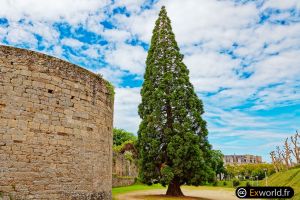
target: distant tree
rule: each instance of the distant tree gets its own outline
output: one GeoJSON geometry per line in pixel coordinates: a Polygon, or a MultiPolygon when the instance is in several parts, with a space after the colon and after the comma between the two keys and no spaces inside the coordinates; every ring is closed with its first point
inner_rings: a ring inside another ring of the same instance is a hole
{"type": "Polygon", "coordinates": [[[123,144],[124,142],[129,141],[133,141],[133,142],[137,140],[137,138],[133,133],[126,131],[122,129],[114,128],[113,131],[113,145],[115,146],[119,146],[123,144]]]}
{"type": "Polygon", "coordinates": [[[254,165],[252,169],[251,170],[251,176],[254,177],[258,177],[259,180],[261,180],[265,178],[265,169],[268,176],[274,173],[275,173],[275,171],[272,165],[273,164],[265,164],[263,163],[261,164],[254,165]]]}
{"type": "Polygon", "coordinates": [[[234,165],[227,165],[225,166],[226,172],[227,175],[231,178],[232,178],[238,175],[239,173],[238,169],[236,164],[232,164],[234,165]]]}
{"type": "Polygon", "coordinates": [[[224,165],[223,158],[224,156],[220,150],[212,150],[211,155],[211,161],[213,170],[217,173],[215,174],[218,174],[225,173],[226,171],[224,165]]]}
{"type": "Polygon", "coordinates": [[[289,143],[289,138],[286,138],[283,147],[282,151],[279,146],[276,146],[276,151],[269,152],[272,159],[272,163],[274,166],[276,171],[280,171],[284,169],[288,169],[294,166],[295,164],[298,165],[300,164],[300,145],[298,141],[298,140],[300,137],[300,136],[297,130],[295,135],[290,137],[290,141],[289,143]],[[295,159],[293,160],[292,156],[294,156],[295,159]],[[291,141],[291,145],[290,143],[291,141]]]}
{"type": "Polygon", "coordinates": [[[296,159],[296,163],[299,164],[300,164],[300,145],[298,141],[299,138],[300,140],[300,136],[297,130],[296,133],[294,136],[291,136],[291,141],[293,145],[292,151],[291,151],[295,158],[296,159]]]}
{"type": "Polygon", "coordinates": [[[273,152],[270,152],[271,160],[272,158],[272,163],[276,172],[279,172],[280,169],[279,168],[276,156],[275,151],[271,151],[273,152]]]}
{"type": "Polygon", "coordinates": [[[278,160],[278,164],[279,162],[281,166],[281,169],[286,168],[284,169],[289,169],[290,167],[290,153],[291,153],[289,149],[288,142],[287,144],[287,140],[286,138],[285,145],[284,144],[283,149],[282,151],[278,145],[276,148],[277,156],[278,160]]]}
{"type": "Polygon", "coordinates": [[[284,151],[282,153],[282,157],[283,157],[286,164],[287,168],[289,168],[293,165],[291,156],[291,152],[290,145],[288,141],[288,139],[287,137],[284,143],[284,151]]]}
{"type": "Polygon", "coordinates": [[[163,185],[168,185],[167,195],[176,196],[183,196],[180,186],[184,184],[191,185],[198,185],[214,178],[216,173],[212,170],[211,158],[211,147],[208,141],[207,136],[208,132],[206,128],[206,122],[200,117],[204,112],[202,101],[197,96],[192,85],[189,80],[189,72],[183,61],[183,55],[179,53],[179,48],[175,40],[175,36],[172,31],[170,19],[168,17],[165,7],[162,7],[155,25],[146,63],[146,69],[143,86],[141,91],[142,101],[139,107],[139,114],[142,120],[138,132],[138,149],[140,162],[140,177],[143,182],[148,184],[159,183],[163,185]]]}
{"type": "Polygon", "coordinates": [[[284,168],[283,161],[284,159],[282,157],[282,152],[279,146],[276,146],[276,159],[279,167],[279,171],[283,170],[284,168]]]}
{"type": "Polygon", "coordinates": [[[256,177],[260,180],[264,178],[265,176],[265,169],[266,171],[268,176],[276,172],[275,171],[273,164],[263,163],[258,163],[256,164],[251,164],[233,165],[227,165],[226,168],[227,173],[232,177],[237,177],[242,176],[248,179],[251,177],[256,178],[256,177]]]}

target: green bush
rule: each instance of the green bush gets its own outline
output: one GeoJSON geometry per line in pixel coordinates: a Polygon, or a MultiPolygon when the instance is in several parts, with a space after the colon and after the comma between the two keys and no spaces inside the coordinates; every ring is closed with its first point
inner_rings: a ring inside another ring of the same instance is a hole
{"type": "Polygon", "coordinates": [[[114,128],[113,131],[113,146],[119,146],[124,144],[124,142],[129,141],[131,141],[133,144],[137,139],[137,138],[133,133],[126,131],[123,129],[114,128]]]}
{"type": "Polygon", "coordinates": [[[227,186],[227,182],[225,180],[223,183],[223,186],[227,186]]]}
{"type": "Polygon", "coordinates": [[[219,185],[218,184],[218,181],[214,181],[212,185],[215,186],[219,185]]]}
{"type": "Polygon", "coordinates": [[[240,185],[240,181],[238,179],[234,179],[233,182],[232,182],[234,187],[236,187],[240,185]]]}
{"type": "Polygon", "coordinates": [[[248,181],[246,183],[246,187],[251,187],[251,185],[248,181]]]}

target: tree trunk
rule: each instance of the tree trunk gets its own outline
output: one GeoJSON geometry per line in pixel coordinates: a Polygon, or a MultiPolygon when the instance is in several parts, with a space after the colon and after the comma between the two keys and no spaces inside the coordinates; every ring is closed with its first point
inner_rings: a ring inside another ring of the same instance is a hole
{"type": "Polygon", "coordinates": [[[184,195],[181,190],[179,182],[173,179],[168,186],[168,188],[166,194],[166,195],[173,196],[184,196],[184,195]]]}

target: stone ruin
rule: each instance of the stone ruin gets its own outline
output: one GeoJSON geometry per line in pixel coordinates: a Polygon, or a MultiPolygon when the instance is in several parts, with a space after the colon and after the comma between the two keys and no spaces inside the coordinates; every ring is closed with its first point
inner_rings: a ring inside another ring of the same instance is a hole
{"type": "Polygon", "coordinates": [[[62,60],[32,51],[5,46],[0,46],[0,198],[7,199],[11,197],[15,199],[111,199],[112,175],[112,145],[113,99],[107,83],[101,77],[75,65],[62,60]]]}

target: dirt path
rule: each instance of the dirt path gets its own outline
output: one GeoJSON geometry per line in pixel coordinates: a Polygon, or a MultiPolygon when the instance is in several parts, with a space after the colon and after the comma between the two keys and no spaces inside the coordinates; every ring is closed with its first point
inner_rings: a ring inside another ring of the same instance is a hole
{"type": "MultiPolygon", "coordinates": [[[[192,200],[237,200],[239,199],[235,196],[234,191],[230,191],[222,189],[209,190],[198,188],[200,189],[196,189],[182,188],[183,193],[187,196],[189,197],[183,199],[192,200]]],[[[117,200],[143,200],[141,199],[148,200],[164,200],[171,199],[164,196],[166,189],[158,189],[154,190],[150,190],[140,191],[130,192],[125,194],[121,194],[117,196],[116,197],[117,200]]],[[[173,199],[177,199],[177,198],[171,198],[173,199]]],[[[183,198],[179,198],[178,199],[182,199],[183,198]]]]}

